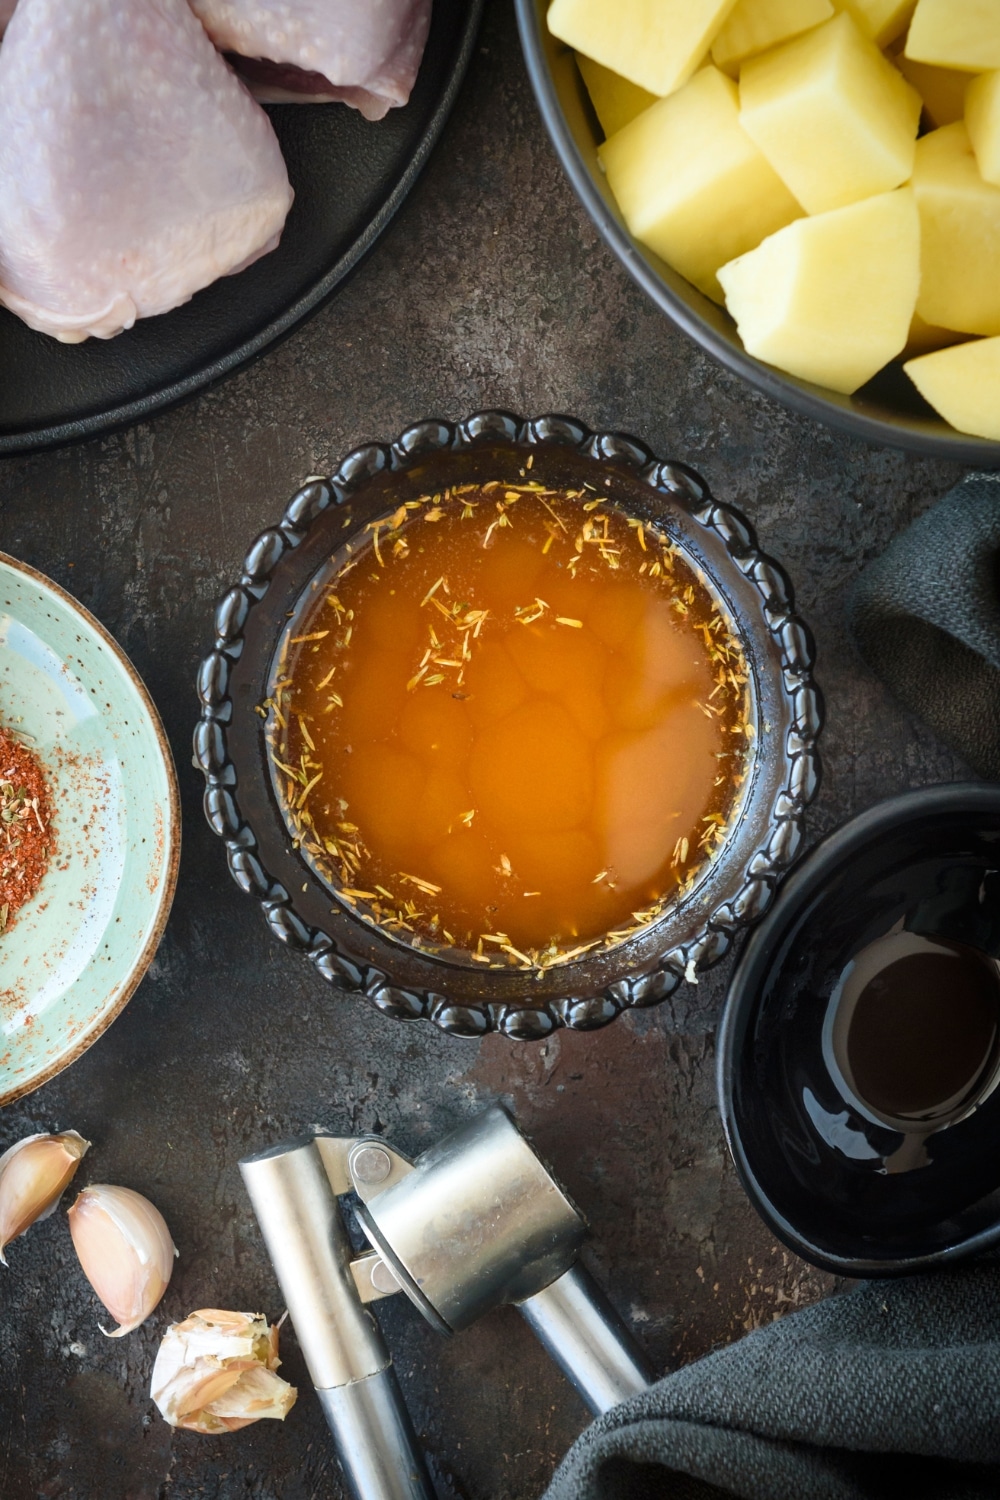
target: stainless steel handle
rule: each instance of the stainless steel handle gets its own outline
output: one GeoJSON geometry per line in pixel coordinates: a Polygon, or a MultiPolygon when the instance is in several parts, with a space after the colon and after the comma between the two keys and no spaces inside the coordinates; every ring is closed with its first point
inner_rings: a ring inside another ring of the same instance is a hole
{"type": "Polygon", "coordinates": [[[391,1358],[376,1321],[362,1304],[350,1268],[352,1251],[336,1197],[313,1139],[288,1143],[240,1162],[240,1168],[315,1387],[321,1389],[362,1379],[390,1366],[391,1358]]]}
{"type": "Polygon", "coordinates": [[[391,1367],[367,1379],[317,1392],[338,1450],[338,1454],[352,1500],[433,1500],[435,1493],[391,1367]]]}
{"type": "Polygon", "coordinates": [[[388,1350],[375,1320],[363,1305],[351,1269],[352,1251],[335,1193],[314,1140],[295,1141],[241,1162],[240,1167],[311,1376],[325,1411],[354,1500],[434,1500],[434,1492],[405,1409],[388,1350]]]}
{"type": "Polygon", "coordinates": [[[519,1303],[520,1310],[544,1347],[571,1381],[593,1412],[598,1415],[650,1386],[654,1377],[644,1355],[614,1308],[589,1273],[577,1263],[543,1290],[519,1303]]]}

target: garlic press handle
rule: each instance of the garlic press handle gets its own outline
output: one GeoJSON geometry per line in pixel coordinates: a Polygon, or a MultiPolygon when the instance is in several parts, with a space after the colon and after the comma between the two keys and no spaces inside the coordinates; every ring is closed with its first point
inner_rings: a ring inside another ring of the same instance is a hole
{"type": "Polygon", "coordinates": [[[519,1303],[519,1309],[542,1344],[597,1416],[648,1387],[654,1378],[645,1357],[629,1330],[595,1281],[578,1262],[541,1291],[519,1303]]]}
{"type": "Polygon", "coordinates": [[[434,1500],[434,1491],[407,1413],[389,1353],[375,1319],[363,1303],[352,1265],[353,1253],[332,1181],[314,1138],[285,1143],[239,1164],[318,1397],[332,1432],[352,1500],[434,1500]]]}
{"type": "Polygon", "coordinates": [[[334,1439],[352,1500],[433,1500],[434,1493],[392,1367],[362,1381],[316,1391],[334,1439]]]}

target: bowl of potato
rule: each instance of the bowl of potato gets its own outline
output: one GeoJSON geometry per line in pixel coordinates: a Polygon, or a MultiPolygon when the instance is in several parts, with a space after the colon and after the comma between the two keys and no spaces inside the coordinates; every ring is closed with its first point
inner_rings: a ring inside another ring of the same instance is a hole
{"type": "Polygon", "coordinates": [[[873,441],[985,466],[1000,466],[1000,0],[614,0],[516,0],[525,57],[546,125],[574,187],[600,231],[633,276],[668,315],[725,365],[786,405],[873,441]]]}

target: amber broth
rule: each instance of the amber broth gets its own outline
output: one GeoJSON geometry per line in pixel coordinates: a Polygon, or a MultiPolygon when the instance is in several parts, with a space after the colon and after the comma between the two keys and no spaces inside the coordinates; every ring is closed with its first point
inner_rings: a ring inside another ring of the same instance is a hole
{"type": "Polygon", "coordinates": [[[349,905],[399,937],[424,948],[461,948],[480,961],[542,968],[595,945],[612,943],[653,920],[720,847],[736,806],[752,734],[744,656],[710,590],[665,536],[585,492],[556,492],[527,484],[472,486],[411,502],[368,528],[366,543],[340,554],[286,630],[266,711],[275,782],[296,840],[315,868],[349,905]]]}

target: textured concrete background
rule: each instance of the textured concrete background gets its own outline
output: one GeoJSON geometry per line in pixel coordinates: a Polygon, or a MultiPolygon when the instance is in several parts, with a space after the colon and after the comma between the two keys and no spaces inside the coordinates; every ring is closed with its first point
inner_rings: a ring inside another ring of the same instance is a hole
{"type": "MultiPolygon", "coordinates": [[[[207,1304],[281,1312],[280,1300],[237,1174],[238,1157],[319,1120],[337,1131],[381,1130],[412,1151],[495,1098],[510,1102],[593,1222],[590,1260],[662,1371],[832,1290],[832,1283],[776,1246],[748,1206],[725,1154],[713,1090],[713,1036],[729,964],[659,1009],[622,1019],[607,1031],[532,1044],[451,1039],[421,1023],[408,1029],[335,992],[270,938],[255,908],[235,888],[200,812],[200,779],[189,765],[196,663],[208,644],[210,612],[256,531],[275,519],[299,482],[363,440],[389,438],[413,419],[499,405],[526,413],[567,410],[594,426],[626,429],[700,469],[719,498],[742,507],[795,581],[800,608],[815,631],[828,714],[823,791],[809,826],[815,836],[889,792],[963,774],[963,767],[925,729],[898,710],[852,655],[841,620],[844,591],[864,563],[959,477],[954,467],[863,446],[787,413],[724,373],[649,305],[598,240],[564,180],[535,112],[507,0],[494,0],[464,94],[430,167],[385,242],[335,301],[273,354],[194,403],[117,437],[0,466],[0,546],[66,585],[110,628],[132,656],[162,710],[181,776],[185,845],[176,905],[159,956],[120,1020],[69,1072],[0,1116],[0,1150],[29,1131],[75,1127],[95,1142],[77,1181],[118,1181],[148,1194],[165,1214],[181,1254],[172,1283],[154,1318],[120,1343],[99,1334],[100,1310],[75,1261],[63,1212],[15,1243],[0,1281],[0,1493],[4,1500],[195,1500],[340,1500],[338,1470],[292,1334],[284,1334],[284,1372],[302,1391],[285,1427],[267,1422],[225,1439],[172,1433],[147,1399],[152,1357],[165,1324],[207,1304]]],[[[478,1500],[530,1500],[585,1422],[584,1409],[511,1312],[447,1342],[393,1300],[379,1310],[443,1495],[478,1500]]]]}

